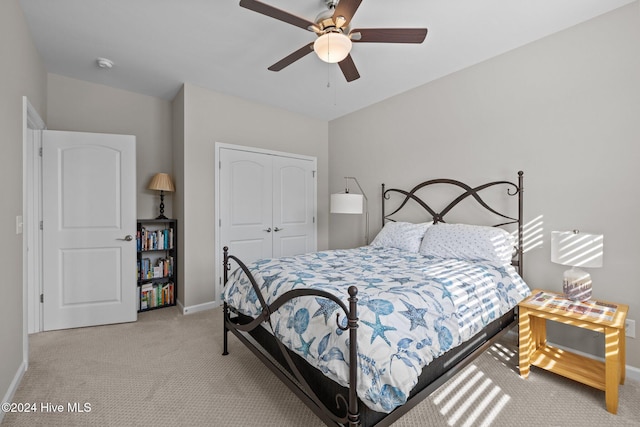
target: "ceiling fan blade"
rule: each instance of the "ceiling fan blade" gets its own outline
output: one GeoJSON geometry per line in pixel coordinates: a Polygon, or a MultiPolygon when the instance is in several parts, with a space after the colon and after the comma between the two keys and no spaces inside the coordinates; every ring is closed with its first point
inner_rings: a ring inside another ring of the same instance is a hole
{"type": "Polygon", "coordinates": [[[267,69],[273,71],[279,71],[310,53],[313,52],[313,42],[307,45],[306,45],[274,64],[267,69]]]}
{"type": "Polygon", "coordinates": [[[240,6],[279,20],[304,29],[306,30],[313,31],[312,28],[315,27],[315,23],[291,14],[287,12],[261,2],[253,0],[241,0],[239,4],[240,6]]]}
{"type": "Polygon", "coordinates": [[[393,29],[375,28],[373,29],[355,29],[350,32],[350,35],[353,42],[367,42],[390,43],[421,43],[425,40],[427,33],[427,28],[399,28],[393,29]],[[358,39],[357,34],[361,34],[358,39]]]}
{"type": "Polygon", "coordinates": [[[344,17],[344,23],[340,26],[344,27],[348,26],[353,16],[356,12],[362,1],[363,0],[340,0],[335,8],[333,16],[334,22],[336,22],[337,17],[341,16],[344,17]]]}
{"type": "Polygon", "coordinates": [[[352,58],[349,53],[345,59],[339,62],[339,66],[348,83],[361,77],[360,76],[358,71],[352,58]]]}

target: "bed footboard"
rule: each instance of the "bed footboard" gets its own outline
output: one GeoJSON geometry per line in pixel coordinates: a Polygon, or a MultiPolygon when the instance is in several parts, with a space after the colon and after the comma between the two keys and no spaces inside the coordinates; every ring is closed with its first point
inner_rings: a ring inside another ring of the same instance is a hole
{"type": "MultiPolygon", "coordinates": [[[[236,257],[228,253],[228,247],[224,246],[223,270],[224,286],[228,280],[228,273],[231,268],[231,261],[235,262],[242,270],[252,285],[262,309],[261,315],[248,321],[242,320],[240,316],[233,316],[231,307],[225,302],[223,306],[224,317],[223,326],[223,355],[228,355],[228,332],[232,332],[251,350],[299,397],[327,424],[341,425],[355,427],[360,425],[360,414],[357,393],[357,335],[358,321],[357,312],[358,290],[356,286],[349,287],[348,307],[338,298],[332,294],[321,290],[301,289],[290,290],[279,297],[271,304],[267,304],[255,279],[244,263],[236,257]],[[339,321],[340,313],[336,314],[336,321],[338,328],[350,334],[349,357],[349,376],[348,397],[338,393],[335,397],[336,411],[329,410],[309,384],[292,359],[289,349],[280,341],[276,340],[280,353],[286,364],[285,369],[289,372],[283,372],[282,366],[266,355],[245,335],[265,323],[271,325],[271,314],[292,299],[306,296],[319,297],[328,299],[339,305],[347,319],[347,326],[342,326],[339,321]]],[[[246,320],[246,315],[241,317],[246,320]]]]}

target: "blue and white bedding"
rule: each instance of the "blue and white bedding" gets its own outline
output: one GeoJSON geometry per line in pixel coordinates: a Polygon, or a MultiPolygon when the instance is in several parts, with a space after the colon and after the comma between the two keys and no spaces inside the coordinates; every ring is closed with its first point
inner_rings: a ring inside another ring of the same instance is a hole
{"type": "MultiPolygon", "coordinates": [[[[391,248],[366,246],[357,249],[325,251],[285,258],[260,260],[248,266],[268,304],[288,290],[311,287],[332,293],[348,304],[348,286],[358,286],[358,355],[359,361],[358,394],[362,401],[374,410],[387,413],[406,401],[423,368],[434,359],[467,340],[489,323],[508,311],[531,292],[511,265],[497,266],[489,263],[456,259],[444,259],[391,248]]],[[[271,327],[264,325],[288,347],[335,381],[346,386],[348,382],[348,335],[336,326],[336,313],[341,313],[340,320],[346,325],[345,313],[332,301],[317,297],[300,297],[288,302],[271,316],[271,327]]],[[[261,313],[261,307],[248,279],[238,268],[230,278],[224,294],[225,301],[240,312],[254,317],[261,313]]]]}

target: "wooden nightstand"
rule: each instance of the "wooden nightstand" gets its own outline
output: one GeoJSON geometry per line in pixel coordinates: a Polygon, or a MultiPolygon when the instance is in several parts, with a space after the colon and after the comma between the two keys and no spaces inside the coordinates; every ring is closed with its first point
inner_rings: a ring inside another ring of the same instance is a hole
{"type": "Polygon", "coordinates": [[[618,401],[618,384],[624,384],[625,376],[625,321],[629,305],[601,301],[592,299],[584,303],[571,301],[564,298],[561,294],[537,289],[532,291],[532,295],[519,303],[519,367],[521,376],[527,379],[531,364],[599,389],[605,391],[606,409],[613,414],[617,413],[618,401]],[[600,332],[605,334],[605,362],[579,355],[547,345],[546,334],[546,319],[600,332]]]}

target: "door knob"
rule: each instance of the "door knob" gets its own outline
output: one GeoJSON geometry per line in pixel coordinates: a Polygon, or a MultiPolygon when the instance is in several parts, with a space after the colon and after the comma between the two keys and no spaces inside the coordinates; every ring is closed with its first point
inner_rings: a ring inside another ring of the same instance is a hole
{"type": "Polygon", "coordinates": [[[271,228],[271,227],[268,228],[263,230],[263,231],[268,232],[268,233],[272,231],[271,228]]]}
{"type": "Polygon", "coordinates": [[[118,239],[118,240],[131,241],[133,240],[133,236],[132,235],[128,235],[126,236],[122,239],[118,239]]]}
{"type": "Polygon", "coordinates": [[[284,230],[284,228],[275,227],[274,230],[276,232],[284,230]]]}

